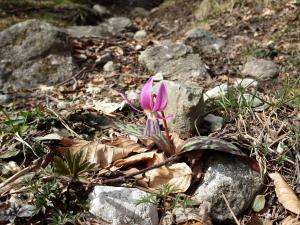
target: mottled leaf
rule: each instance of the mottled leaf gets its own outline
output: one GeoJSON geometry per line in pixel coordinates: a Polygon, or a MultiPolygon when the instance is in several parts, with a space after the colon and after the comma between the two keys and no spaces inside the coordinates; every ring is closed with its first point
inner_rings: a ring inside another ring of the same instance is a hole
{"type": "Polygon", "coordinates": [[[228,142],[221,139],[210,137],[195,137],[188,139],[181,145],[176,149],[176,153],[180,154],[196,150],[212,150],[224,152],[240,156],[246,156],[239,148],[232,144],[228,142]]]}

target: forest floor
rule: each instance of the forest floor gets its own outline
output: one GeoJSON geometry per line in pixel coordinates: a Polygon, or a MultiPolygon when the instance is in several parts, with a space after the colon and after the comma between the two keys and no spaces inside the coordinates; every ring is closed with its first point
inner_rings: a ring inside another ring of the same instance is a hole
{"type": "MultiPolygon", "coordinates": [[[[50,133],[58,132],[93,142],[97,138],[108,142],[114,137],[124,135],[112,127],[108,117],[141,124],[145,123],[145,118],[126,109],[121,111],[116,109],[108,113],[101,112],[89,105],[93,99],[101,100],[108,99],[112,102],[121,103],[119,92],[138,89],[152,74],[138,63],[139,50],[134,47],[139,44],[145,49],[162,40],[179,41],[192,27],[202,27],[227,40],[236,40],[228,51],[201,55],[202,59],[209,69],[212,81],[202,84],[204,89],[208,90],[225,82],[232,84],[240,75],[241,66],[251,57],[271,60],[279,66],[280,72],[278,78],[260,82],[254,94],[270,107],[258,112],[248,105],[240,103],[238,97],[242,92],[237,89],[229,90],[226,96],[208,103],[205,111],[225,118],[225,126],[219,131],[210,134],[206,128],[200,129],[200,134],[220,138],[236,144],[250,156],[258,161],[265,174],[276,172],[281,174],[298,197],[300,193],[300,5],[293,1],[225,1],[230,2],[223,5],[215,1],[205,4],[198,0],[168,0],[144,19],[132,18],[135,25],[140,29],[147,30],[148,38],[140,42],[128,37],[117,37],[109,39],[103,45],[103,40],[91,39],[73,40],[73,47],[86,51],[97,48],[104,52],[109,48],[115,51],[114,61],[120,68],[119,72],[108,75],[102,68],[86,63],[79,64],[85,71],[54,87],[44,87],[45,90],[37,89],[21,89],[8,94],[12,100],[0,107],[0,183],[0,209],[5,207],[6,201],[12,197],[35,205],[36,209],[35,215],[30,220],[15,216],[16,224],[48,224],[70,224],[84,222],[84,224],[98,224],[97,220],[82,212],[86,212],[88,205],[85,201],[94,184],[102,178],[106,179],[120,175],[113,172],[109,173],[102,169],[87,173],[84,168],[81,172],[82,180],[76,179],[80,175],[75,171],[59,171],[64,175],[54,179],[55,166],[65,163],[68,170],[66,161],[52,160],[52,151],[68,144],[55,141],[48,143],[41,143],[38,139],[50,133]],[[25,181],[26,185],[20,185],[18,179],[3,185],[14,174],[18,174],[17,178],[30,174],[25,181]],[[52,210],[55,206],[59,211],[52,210]]],[[[85,5],[79,9],[70,1],[17,1],[13,4],[9,1],[0,2],[0,31],[14,23],[33,18],[44,20],[63,27],[76,24],[95,25],[95,15],[89,15],[85,5]]],[[[238,217],[239,224],[271,224],[294,225],[299,224],[296,219],[289,223],[281,221],[289,216],[290,222],[295,216],[281,204],[275,191],[272,180],[266,175],[265,187],[261,194],[265,201],[261,210],[257,213],[251,208],[238,217]]],[[[107,6],[114,14],[127,16],[130,8],[107,6]]]]}

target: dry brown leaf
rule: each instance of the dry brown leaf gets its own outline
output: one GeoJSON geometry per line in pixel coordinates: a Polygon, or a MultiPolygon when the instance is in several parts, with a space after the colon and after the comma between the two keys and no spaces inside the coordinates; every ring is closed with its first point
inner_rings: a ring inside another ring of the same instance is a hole
{"type": "Polygon", "coordinates": [[[110,165],[117,160],[121,159],[127,156],[131,153],[135,153],[140,152],[147,151],[147,149],[141,147],[136,143],[130,140],[122,138],[119,144],[115,142],[114,145],[104,144],[99,141],[87,142],[89,141],[80,140],[64,139],[60,142],[66,147],[63,147],[58,149],[62,154],[66,154],[67,151],[70,150],[71,154],[75,154],[82,150],[83,153],[83,157],[89,161],[89,162],[98,164],[102,168],[106,167],[110,165]]]}
{"type": "Polygon", "coordinates": [[[122,159],[117,160],[112,164],[117,167],[121,167],[130,165],[135,164],[140,162],[144,162],[145,164],[145,168],[150,166],[154,164],[157,160],[159,158],[160,158],[157,152],[156,151],[152,151],[150,152],[146,152],[135,155],[122,159]]]}
{"type": "Polygon", "coordinates": [[[300,225],[300,218],[298,217],[299,218],[292,216],[288,216],[288,217],[284,219],[281,223],[281,225],[300,225]]]}
{"type": "Polygon", "coordinates": [[[268,174],[274,182],[275,187],[275,191],[279,201],[286,209],[294,213],[299,215],[300,213],[300,200],[289,185],[288,185],[284,179],[279,173],[275,172],[275,173],[268,174]]]}
{"type": "Polygon", "coordinates": [[[185,192],[189,187],[191,183],[192,175],[192,171],[189,166],[185,163],[178,163],[168,166],[163,166],[149,171],[145,173],[143,181],[149,185],[146,187],[152,190],[156,189],[162,185],[168,184],[174,191],[173,190],[174,193],[185,192]]]}

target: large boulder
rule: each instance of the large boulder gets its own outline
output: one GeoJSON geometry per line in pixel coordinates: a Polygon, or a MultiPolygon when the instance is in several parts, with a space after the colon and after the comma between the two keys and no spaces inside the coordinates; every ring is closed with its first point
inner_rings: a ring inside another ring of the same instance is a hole
{"type": "Polygon", "coordinates": [[[149,48],[142,52],[139,58],[139,62],[145,65],[150,72],[157,73],[162,73],[163,77],[171,80],[178,80],[184,83],[200,82],[210,77],[206,69],[205,65],[198,54],[193,54],[192,48],[183,44],[168,43],[164,45],[163,44],[159,45],[149,48]]]}
{"type": "Polygon", "coordinates": [[[122,225],[120,224],[141,225],[157,225],[159,222],[157,208],[154,204],[149,203],[145,203],[137,204],[143,197],[147,197],[149,194],[145,192],[135,188],[116,187],[104,186],[96,186],[93,191],[89,196],[90,204],[90,212],[104,221],[108,222],[102,224],[122,225]]]}
{"type": "Polygon", "coordinates": [[[29,20],[17,24],[0,32],[0,88],[9,89],[7,88],[14,87],[18,88],[22,87],[27,88],[35,86],[38,84],[55,84],[71,77],[77,69],[77,66],[74,62],[71,53],[71,48],[68,41],[68,35],[57,28],[47,23],[36,20],[29,20]]]}
{"type": "Polygon", "coordinates": [[[225,154],[209,155],[206,164],[206,170],[202,182],[196,191],[192,199],[193,202],[200,204],[204,202],[211,202],[211,215],[213,220],[219,223],[233,219],[231,213],[222,196],[224,194],[234,214],[238,215],[250,206],[254,198],[263,187],[263,179],[259,173],[251,169],[247,164],[242,162],[237,157],[225,154]]]}

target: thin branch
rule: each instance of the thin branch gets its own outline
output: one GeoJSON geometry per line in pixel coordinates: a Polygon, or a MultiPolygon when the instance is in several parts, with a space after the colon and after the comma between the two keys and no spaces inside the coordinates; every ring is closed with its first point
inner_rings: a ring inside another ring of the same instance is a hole
{"type": "Polygon", "coordinates": [[[126,180],[127,179],[138,175],[143,174],[153,169],[155,169],[168,164],[174,161],[179,159],[179,156],[175,155],[172,156],[164,161],[164,162],[159,163],[147,168],[140,170],[140,171],[129,174],[116,178],[104,180],[99,183],[102,184],[108,184],[121,182],[125,182],[126,180]]]}

